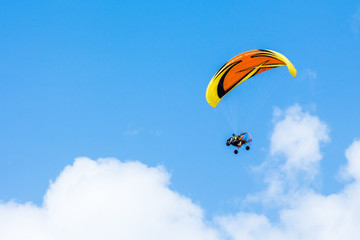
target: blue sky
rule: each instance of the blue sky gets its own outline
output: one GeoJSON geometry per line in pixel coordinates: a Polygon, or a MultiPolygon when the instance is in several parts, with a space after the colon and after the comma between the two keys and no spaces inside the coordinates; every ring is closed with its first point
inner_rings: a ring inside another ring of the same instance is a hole
{"type": "Polygon", "coordinates": [[[122,161],[138,161],[150,167],[162,165],[171,176],[169,188],[187,197],[202,208],[209,219],[220,214],[231,214],[244,209],[257,213],[272,215],[272,208],[260,204],[248,205],[243,201],[250,195],[255,195],[267,188],[265,173],[253,170],[267,162],[277,153],[273,148],[274,126],[283,120],[274,120],[274,111],[281,110],[283,119],[287,119],[286,109],[296,106],[302,108],[296,114],[309,114],[324,123],[328,131],[318,140],[322,156],[315,182],[310,183],[311,189],[323,195],[339,192],[348,182],[339,181],[339,170],[348,163],[344,152],[360,134],[360,115],[358,69],[360,50],[360,5],[358,1],[348,1],[344,4],[326,1],[212,1],[81,1],[0,1],[0,154],[0,199],[4,204],[12,200],[19,203],[31,202],[40,206],[49,187],[49,180],[54,181],[67,165],[71,165],[78,156],[93,159],[112,157],[122,161]],[[230,58],[242,52],[259,48],[276,50],[288,57],[298,70],[298,75],[294,80],[285,67],[271,70],[246,82],[223,102],[237,101],[237,115],[240,119],[239,129],[252,133],[254,141],[251,151],[234,155],[224,142],[233,131],[220,105],[216,110],[208,105],[205,98],[206,87],[214,73],[230,58]]]}

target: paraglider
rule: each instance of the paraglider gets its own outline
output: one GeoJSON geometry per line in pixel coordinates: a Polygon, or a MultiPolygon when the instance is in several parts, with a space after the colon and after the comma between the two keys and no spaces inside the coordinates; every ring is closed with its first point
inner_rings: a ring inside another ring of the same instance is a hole
{"type": "MultiPolygon", "coordinates": [[[[238,55],[226,62],[215,74],[208,85],[206,92],[206,98],[209,105],[215,108],[224,97],[233,89],[248,79],[256,75],[276,67],[286,66],[293,77],[296,77],[297,71],[291,62],[283,55],[273,50],[258,49],[245,52],[238,55]]],[[[238,148],[245,146],[246,151],[250,149],[249,145],[252,141],[250,134],[244,132],[242,136],[233,134],[233,137],[229,138],[227,142],[228,146],[232,145],[238,148]],[[237,141],[235,138],[241,137],[245,140],[237,141]]],[[[233,152],[237,153],[237,149],[233,152]]]]}
{"type": "Polygon", "coordinates": [[[250,146],[252,141],[252,138],[250,134],[246,132],[242,133],[238,134],[240,135],[232,134],[232,136],[226,141],[226,145],[228,146],[232,145],[236,147],[237,149],[234,150],[234,153],[237,154],[239,149],[243,147],[247,150],[250,150],[250,146]]]}

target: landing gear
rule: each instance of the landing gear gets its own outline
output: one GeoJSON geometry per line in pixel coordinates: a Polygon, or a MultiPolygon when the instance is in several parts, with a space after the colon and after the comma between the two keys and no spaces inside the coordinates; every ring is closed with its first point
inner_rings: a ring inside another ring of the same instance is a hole
{"type": "Polygon", "coordinates": [[[234,150],[234,154],[238,154],[238,150],[234,150]]]}
{"type": "Polygon", "coordinates": [[[250,150],[250,146],[246,146],[245,148],[246,150],[250,150]]]}

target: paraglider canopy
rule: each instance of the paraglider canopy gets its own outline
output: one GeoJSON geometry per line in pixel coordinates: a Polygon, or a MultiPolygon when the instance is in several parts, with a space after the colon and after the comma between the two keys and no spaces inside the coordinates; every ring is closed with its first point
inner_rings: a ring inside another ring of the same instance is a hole
{"type": "Polygon", "coordinates": [[[289,71],[294,78],[297,73],[296,69],[288,59],[283,55],[275,51],[259,49],[246,52],[238,55],[227,62],[216,73],[211,80],[207,88],[206,94],[206,98],[208,102],[212,107],[216,107],[220,100],[235,87],[250,78],[258,74],[273,68],[284,66],[287,66],[289,71]]]}

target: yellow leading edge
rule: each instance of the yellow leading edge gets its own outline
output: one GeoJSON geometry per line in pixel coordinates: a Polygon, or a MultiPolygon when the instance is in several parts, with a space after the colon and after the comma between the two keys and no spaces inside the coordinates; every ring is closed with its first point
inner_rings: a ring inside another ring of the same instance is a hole
{"type": "Polygon", "coordinates": [[[284,66],[287,66],[290,73],[293,77],[296,77],[297,71],[291,62],[283,55],[277,52],[270,50],[259,49],[257,50],[252,50],[238,55],[230,60],[222,67],[216,73],[211,80],[207,88],[206,95],[206,99],[211,106],[215,108],[222,98],[234,88],[246,80],[258,74],[273,68],[284,66]]]}

